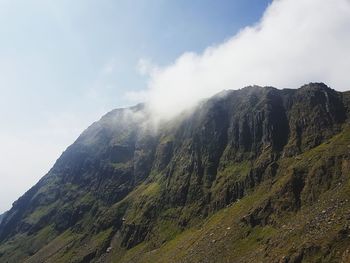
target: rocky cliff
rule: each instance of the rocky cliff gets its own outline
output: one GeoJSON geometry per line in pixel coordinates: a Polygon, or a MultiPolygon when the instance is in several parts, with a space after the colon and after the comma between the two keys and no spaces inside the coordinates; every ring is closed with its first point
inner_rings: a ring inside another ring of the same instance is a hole
{"type": "Polygon", "coordinates": [[[311,83],[298,89],[280,90],[270,87],[249,87],[239,90],[225,91],[201,103],[195,108],[174,119],[154,126],[144,105],[112,111],[90,126],[62,155],[47,175],[15,202],[0,224],[0,262],[251,262],[255,260],[263,262],[350,262],[350,129],[349,122],[350,93],[332,90],[322,83],[311,83]]]}
{"type": "Polygon", "coordinates": [[[0,225],[2,221],[2,220],[5,215],[5,214],[6,213],[0,215],[0,225]]]}

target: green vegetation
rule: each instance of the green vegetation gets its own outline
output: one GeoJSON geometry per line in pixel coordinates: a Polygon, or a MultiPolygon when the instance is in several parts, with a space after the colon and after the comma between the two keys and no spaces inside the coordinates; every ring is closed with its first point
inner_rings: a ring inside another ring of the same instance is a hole
{"type": "Polygon", "coordinates": [[[320,84],[311,84],[299,90],[282,91],[271,88],[249,87],[204,101],[195,110],[166,123],[161,123],[157,133],[147,129],[140,118],[132,118],[132,111],[142,110],[142,105],[125,111],[115,110],[89,128],[60,158],[47,176],[25,194],[6,215],[0,227],[0,262],[63,262],[214,262],[350,262],[350,133],[348,108],[342,95],[320,84]],[[324,102],[330,103],[325,111],[324,102]]]}

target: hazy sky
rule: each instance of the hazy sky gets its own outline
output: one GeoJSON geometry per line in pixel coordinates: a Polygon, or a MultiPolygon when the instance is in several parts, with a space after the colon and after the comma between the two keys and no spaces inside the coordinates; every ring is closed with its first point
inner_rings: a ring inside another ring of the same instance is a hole
{"type": "Polygon", "coordinates": [[[2,125],[0,131],[0,212],[7,210],[15,200],[39,180],[49,169],[64,149],[76,139],[83,129],[111,109],[132,104],[132,94],[136,94],[135,103],[141,93],[149,89],[149,79],[148,64],[164,67],[170,64],[185,52],[201,53],[209,46],[215,46],[228,40],[244,27],[256,24],[259,20],[270,1],[264,0],[91,0],[0,0],[0,116],[2,125]]]}

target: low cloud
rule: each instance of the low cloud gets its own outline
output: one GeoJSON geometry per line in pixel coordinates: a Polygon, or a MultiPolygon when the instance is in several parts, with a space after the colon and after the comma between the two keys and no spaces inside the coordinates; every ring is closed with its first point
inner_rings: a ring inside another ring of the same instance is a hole
{"type": "Polygon", "coordinates": [[[209,47],[201,54],[189,52],[182,55],[172,64],[165,67],[158,67],[144,60],[140,60],[139,67],[142,74],[148,74],[149,78],[148,88],[138,93],[129,93],[130,98],[146,98],[153,113],[159,118],[169,118],[194,105],[200,100],[210,96],[225,89],[238,89],[248,85],[274,86],[280,88],[296,88],[308,82],[321,81],[338,90],[345,90],[350,88],[350,79],[347,74],[350,66],[350,0],[275,0],[266,10],[260,21],[256,25],[245,28],[236,35],[221,44],[209,47]]]}

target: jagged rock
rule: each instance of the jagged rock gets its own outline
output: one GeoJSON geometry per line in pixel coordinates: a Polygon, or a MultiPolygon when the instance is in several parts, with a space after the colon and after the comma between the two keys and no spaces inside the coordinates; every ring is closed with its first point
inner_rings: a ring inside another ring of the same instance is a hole
{"type": "MultiPolygon", "coordinates": [[[[289,251],[283,239],[271,229],[286,225],[279,221],[287,216],[296,217],[303,208],[307,212],[317,202],[318,217],[311,223],[326,233],[325,224],[330,230],[336,224],[327,217],[332,214],[340,220],[348,220],[346,215],[339,216],[340,205],[323,196],[337,187],[337,192],[347,187],[350,167],[348,146],[349,142],[341,137],[346,137],[350,111],[350,93],[337,92],[320,83],[312,83],[295,90],[280,90],[270,87],[263,88],[254,86],[234,91],[227,91],[202,102],[193,110],[165,123],[160,123],[155,132],[152,128],[153,123],[148,122],[150,117],[144,104],[127,109],[114,110],[92,125],[63,153],[49,173],[19,199],[0,221],[0,261],[20,262],[28,258],[29,262],[54,262],[68,253],[75,255],[74,262],[106,261],[113,262],[112,255],[136,247],[146,249],[130,261],[137,262],[145,255],[155,256],[169,240],[197,224],[211,219],[211,215],[224,208],[228,211],[243,211],[238,215],[234,215],[229,227],[207,229],[202,233],[209,233],[215,229],[215,236],[223,236],[229,240],[239,237],[244,241],[267,245],[266,249],[273,254],[276,244],[285,252],[283,260],[280,255],[265,262],[299,262],[321,251],[325,257],[336,249],[330,245],[328,254],[314,244],[289,251]],[[333,147],[333,140],[338,140],[333,155],[316,152],[325,147],[333,147]],[[265,229],[268,236],[249,239],[256,229],[265,229]],[[253,196],[263,185],[267,188],[260,193],[260,197],[247,202],[245,198],[253,196]],[[325,207],[331,207],[320,214],[320,210],[325,207]],[[235,238],[231,233],[239,233],[235,238]]],[[[191,245],[198,262],[210,262],[214,252],[211,248],[203,249],[200,239],[191,245]]],[[[283,236],[313,228],[302,228],[303,221],[288,223],[288,229],[283,227],[283,236]]],[[[252,262],[261,256],[259,250],[252,249],[246,262],[252,262]]],[[[234,242],[217,242],[210,233],[205,244],[212,243],[219,247],[222,243],[228,245],[234,242]]],[[[306,240],[319,233],[309,231],[302,238],[306,240]]],[[[186,253],[180,253],[184,258],[177,262],[193,262],[186,259],[186,253]]],[[[343,242],[335,239],[332,244],[343,242]]]]}

